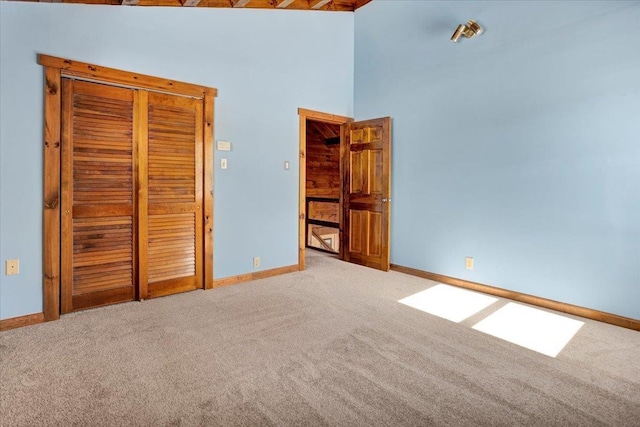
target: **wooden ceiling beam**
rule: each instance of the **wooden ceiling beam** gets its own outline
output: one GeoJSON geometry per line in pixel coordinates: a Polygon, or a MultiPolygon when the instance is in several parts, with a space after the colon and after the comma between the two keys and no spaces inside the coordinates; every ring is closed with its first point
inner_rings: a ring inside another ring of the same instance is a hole
{"type": "Polygon", "coordinates": [[[73,3],[114,5],[137,6],[189,7],[226,8],[278,9],[297,10],[340,11],[352,11],[369,3],[372,0],[26,0],[29,1],[73,3]]]}
{"type": "Polygon", "coordinates": [[[279,0],[277,3],[276,8],[286,8],[295,0],[279,0]]]}
{"type": "Polygon", "coordinates": [[[316,10],[321,8],[333,0],[312,0],[310,3],[310,8],[316,10]]]}
{"type": "Polygon", "coordinates": [[[236,8],[242,8],[246,6],[251,0],[235,0],[233,3],[233,7],[236,8]]]}
{"type": "Polygon", "coordinates": [[[371,2],[373,0],[356,0],[354,7],[354,10],[364,6],[365,5],[371,2]]]}

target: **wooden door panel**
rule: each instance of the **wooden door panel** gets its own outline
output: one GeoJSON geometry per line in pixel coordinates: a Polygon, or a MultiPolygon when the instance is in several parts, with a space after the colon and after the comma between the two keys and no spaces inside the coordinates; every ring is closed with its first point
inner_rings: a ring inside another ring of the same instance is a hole
{"type": "Polygon", "coordinates": [[[353,149],[350,154],[351,158],[350,167],[351,176],[350,177],[350,193],[352,197],[373,196],[381,196],[384,190],[383,151],[382,147],[378,147],[368,143],[367,146],[358,147],[353,149]]]}
{"type": "Polygon", "coordinates": [[[202,260],[202,230],[203,142],[202,101],[173,95],[149,93],[146,113],[148,117],[147,142],[145,164],[142,169],[148,171],[146,187],[142,193],[147,195],[141,215],[141,262],[146,263],[141,278],[145,283],[140,287],[145,297],[154,297],[203,287],[202,260]]]}
{"type": "Polygon", "coordinates": [[[350,162],[350,167],[351,171],[350,180],[351,193],[359,194],[360,193],[366,193],[365,178],[365,168],[363,168],[364,158],[367,153],[360,151],[352,151],[350,154],[351,161],[350,162]]]}
{"type": "Polygon", "coordinates": [[[367,251],[366,255],[371,256],[378,257],[382,255],[382,223],[383,217],[382,213],[376,212],[368,212],[368,238],[367,251]]]}
{"type": "Polygon", "coordinates": [[[371,195],[382,195],[383,191],[383,168],[382,149],[372,150],[367,153],[369,154],[368,159],[369,163],[367,168],[368,172],[367,177],[368,177],[367,184],[367,193],[371,195]]]}
{"type": "Polygon", "coordinates": [[[72,81],[64,79],[63,85],[62,158],[63,165],[62,180],[62,313],[95,306],[133,300],[136,296],[134,164],[134,137],[133,90],[118,88],[92,83],[72,81]]]}
{"type": "Polygon", "coordinates": [[[357,123],[364,123],[362,122],[354,122],[355,126],[351,126],[351,135],[350,140],[351,144],[365,144],[379,142],[383,142],[384,132],[384,125],[377,125],[372,123],[374,126],[364,127],[359,127],[357,123]]]}
{"type": "Polygon", "coordinates": [[[350,244],[349,251],[352,257],[356,256],[365,257],[373,256],[378,257],[382,255],[382,229],[383,217],[382,213],[351,209],[349,214],[350,220],[350,237],[349,242],[350,244]]]}
{"type": "Polygon", "coordinates": [[[354,255],[357,254],[363,254],[366,243],[367,211],[351,210],[349,217],[350,221],[349,246],[349,252],[354,255]]]}
{"type": "Polygon", "coordinates": [[[345,247],[344,260],[384,270],[389,270],[390,205],[390,118],[384,118],[347,124],[344,129],[343,166],[343,200],[345,247]]]}

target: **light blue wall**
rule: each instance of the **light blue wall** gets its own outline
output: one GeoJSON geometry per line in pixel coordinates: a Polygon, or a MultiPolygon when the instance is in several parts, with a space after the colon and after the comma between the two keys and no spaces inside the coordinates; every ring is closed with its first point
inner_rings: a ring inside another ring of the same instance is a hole
{"type": "MultiPolygon", "coordinates": [[[[445,2],[376,0],[355,13],[355,112],[358,119],[389,115],[394,118],[392,262],[640,319],[640,38],[631,29],[640,19],[639,2],[445,2]],[[483,36],[454,45],[448,40],[456,25],[474,17],[487,28],[483,36]],[[475,270],[464,270],[464,256],[475,256],[475,270]]],[[[219,278],[252,271],[251,257],[262,256],[262,270],[297,263],[297,107],[303,107],[352,116],[354,39],[354,14],[282,11],[114,7],[0,2],[0,260],[20,258],[20,276],[0,276],[0,315],[2,319],[41,311],[42,159],[42,69],[34,62],[38,52],[216,87],[221,92],[216,101],[216,139],[232,140],[228,171],[220,170],[216,157],[215,186],[215,276],[219,278]],[[283,160],[292,161],[289,173],[282,169],[283,160]]]]}
{"type": "Polygon", "coordinates": [[[42,68],[36,64],[36,53],[42,53],[219,88],[216,104],[215,138],[232,141],[233,151],[227,154],[229,169],[219,170],[219,155],[216,151],[215,190],[215,278],[252,272],[252,256],[261,256],[261,270],[297,264],[298,126],[297,108],[302,107],[344,115],[352,115],[353,89],[353,13],[214,9],[121,7],[0,2],[0,178],[0,259],[3,263],[0,278],[0,319],[42,311],[42,104],[42,68]],[[19,258],[21,271],[19,276],[4,276],[4,260],[19,258]],[[283,171],[284,160],[291,161],[291,171],[283,171]]]}
{"type": "Polygon", "coordinates": [[[392,262],[411,267],[640,319],[640,36],[633,30],[640,21],[640,2],[542,1],[456,2],[376,0],[355,13],[355,111],[357,120],[387,115],[393,116],[393,147],[392,262]],[[474,18],[486,28],[486,34],[454,44],[448,40],[457,25],[474,18]],[[475,270],[464,270],[464,257],[475,257],[475,270]]]}

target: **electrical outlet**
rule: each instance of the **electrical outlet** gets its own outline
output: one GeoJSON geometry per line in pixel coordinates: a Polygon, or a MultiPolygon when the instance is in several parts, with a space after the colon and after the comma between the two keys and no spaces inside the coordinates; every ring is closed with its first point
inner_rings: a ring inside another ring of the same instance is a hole
{"type": "Polygon", "coordinates": [[[256,268],[260,267],[260,257],[254,257],[253,260],[253,267],[256,268]]]}
{"type": "Polygon", "coordinates": [[[5,270],[5,274],[8,275],[15,275],[19,274],[19,261],[18,259],[14,259],[12,260],[6,260],[5,270]]]}
{"type": "Polygon", "coordinates": [[[474,268],[474,258],[472,257],[466,257],[465,262],[466,269],[471,270],[475,269],[474,268]]]}

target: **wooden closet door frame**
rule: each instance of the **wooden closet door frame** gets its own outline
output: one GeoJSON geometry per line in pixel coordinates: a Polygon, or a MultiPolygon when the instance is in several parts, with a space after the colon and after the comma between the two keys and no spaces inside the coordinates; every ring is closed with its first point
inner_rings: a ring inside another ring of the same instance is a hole
{"type": "Polygon", "coordinates": [[[61,266],[61,211],[60,206],[61,192],[61,106],[62,78],[66,77],[106,84],[191,97],[203,100],[204,145],[203,150],[204,159],[203,206],[202,218],[203,228],[203,245],[204,289],[213,289],[213,177],[214,99],[217,95],[217,89],[104,67],[42,54],[38,54],[38,64],[44,67],[44,166],[43,241],[43,312],[45,321],[57,320],[60,316],[61,266]]]}

